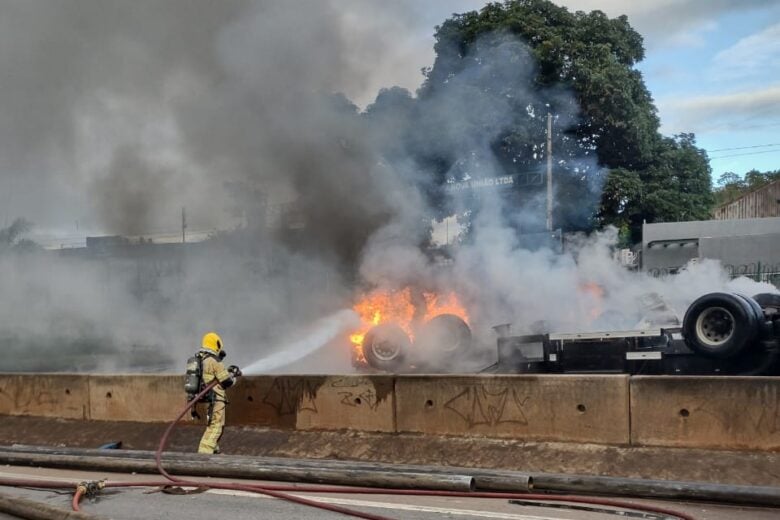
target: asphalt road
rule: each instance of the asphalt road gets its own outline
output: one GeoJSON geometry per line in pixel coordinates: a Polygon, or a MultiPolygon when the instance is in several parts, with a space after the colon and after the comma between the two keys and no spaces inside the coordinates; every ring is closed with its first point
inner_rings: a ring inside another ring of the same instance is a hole
{"type": "MultiPolygon", "coordinates": [[[[346,516],[255,494],[235,491],[211,490],[198,494],[178,496],[161,493],[155,488],[106,489],[95,501],[83,500],[82,512],[120,520],[154,519],[193,520],[208,518],[220,518],[230,520],[342,519],[346,516]]],[[[467,519],[544,520],[613,520],[627,517],[621,515],[547,507],[514,505],[505,500],[441,497],[413,497],[382,495],[360,495],[348,494],[330,495],[303,493],[299,494],[320,502],[334,504],[396,519],[467,519]]],[[[690,514],[699,520],[730,520],[734,519],[777,520],[780,516],[780,509],[750,508],[702,504],[637,500],[636,503],[651,503],[690,514]]],[[[155,479],[147,475],[107,474],[99,475],[78,471],[0,466],[0,478],[48,479],[68,482],[106,478],[110,480],[137,481],[155,479]]],[[[2,495],[21,496],[69,511],[72,492],[35,489],[0,487],[2,495]]],[[[14,518],[0,513],[1,520],[14,518]]]]}

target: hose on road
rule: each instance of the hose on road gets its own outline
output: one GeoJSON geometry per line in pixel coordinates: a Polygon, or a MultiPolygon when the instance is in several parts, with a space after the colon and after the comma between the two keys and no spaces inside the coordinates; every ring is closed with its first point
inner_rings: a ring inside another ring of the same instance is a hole
{"type": "MultiPolygon", "coordinates": [[[[262,494],[287,501],[368,520],[394,520],[386,517],[345,508],[335,505],[319,503],[305,498],[265,488],[264,486],[235,483],[226,484],[208,484],[207,487],[221,489],[252,492],[262,494]]],[[[215,379],[204,388],[199,394],[195,396],[170,424],[161,438],[155,454],[155,460],[159,473],[171,482],[181,486],[198,487],[204,484],[193,481],[189,481],[172,476],[162,467],[162,454],[172,431],[185,414],[190,411],[195,404],[218,384],[218,380],[215,379]]]]}
{"type": "MultiPolygon", "coordinates": [[[[696,520],[692,515],[651,505],[633,503],[626,501],[568,495],[496,492],[461,492],[430,490],[406,490],[375,488],[361,488],[337,486],[320,486],[260,485],[228,483],[207,483],[195,481],[181,481],[185,487],[206,487],[212,489],[236,490],[267,494],[274,493],[310,493],[329,494],[419,496],[520,500],[579,503],[640,511],[665,515],[686,520],[696,520]]],[[[28,488],[59,489],[73,489],[77,484],[67,482],[25,479],[0,479],[0,486],[8,486],[28,488]]],[[[170,481],[153,480],[152,481],[105,482],[105,488],[162,487],[175,483],[170,481]]],[[[314,507],[320,507],[326,504],[306,500],[306,505],[310,504],[314,507]]],[[[363,516],[367,513],[355,511],[363,516]]],[[[374,515],[373,518],[387,518],[374,515]]]]}
{"type": "Polygon", "coordinates": [[[10,515],[15,518],[20,518],[32,520],[103,520],[103,518],[78,512],[61,509],[45,503],[17,496],[13,496],[0,493],[0,515],[10,515]]]}

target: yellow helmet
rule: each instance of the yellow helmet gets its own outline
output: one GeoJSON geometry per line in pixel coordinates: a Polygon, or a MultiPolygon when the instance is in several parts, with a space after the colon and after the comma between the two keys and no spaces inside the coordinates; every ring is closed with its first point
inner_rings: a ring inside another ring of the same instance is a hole
{"type": "Polygon", "coordinates": [[[221,339],[219,335],[214,332],[208,332],[203,336],[202,343],[202,347],[204,350],[208,350],[218,355],[222,350],[223,344],[221,339]]]}

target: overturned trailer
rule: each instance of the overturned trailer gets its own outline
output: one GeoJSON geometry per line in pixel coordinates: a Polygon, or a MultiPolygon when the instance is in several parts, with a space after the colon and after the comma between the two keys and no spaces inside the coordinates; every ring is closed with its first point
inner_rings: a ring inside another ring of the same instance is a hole
{"type": "MultiPolygon", "coordinates": [[[[710,293],[699,298],[689,306],[681,323],[635,330],[512,335],[510,325],[497,326],[497,362],[483,371],[502,373],[608,373],[690,375],[780,375],[780,294],[764,293],[751,297],[728,293],[710,293]]],[[[449,360],[464,359],[470,355],[471,334],[467,325],[455,316],[433,318],[423,330],[414,348],[410,339],[401,329],[388,324],[377,327],[367,334],[363,346],[368,365],[382,371],[425,371],[433,366],[425,361],[432,348],[439,360],[443,353],[449,360]]]]}

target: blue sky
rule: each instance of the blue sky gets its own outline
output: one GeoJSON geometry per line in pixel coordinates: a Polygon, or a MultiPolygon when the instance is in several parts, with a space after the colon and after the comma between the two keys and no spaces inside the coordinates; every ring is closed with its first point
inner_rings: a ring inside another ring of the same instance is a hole
{"type": "Polygon", "coordinates": [[[780,47],[780,2],[768,2],[767,5],[741,11],[731,11],[718,13],[687,33],[689,37],[666,45],[660,42],[648,49],[647,58],[640,66],[659,109],[664,133],[687,131],[694,132],[701,147],[709,151],[714,180],[727,170],[742,174],[753,168],[763,171],[780,169],[780,47]]]}
{"type": "MultiPolygon", "coordinates": [[[[698,144],[709,152],[714,180],[728,170],[741,175],[754,168],[762,171],[780,169],[780,0],[554,0],[573,11],[599,9],[613,17],[626,13],[631,24],[645,38],[646,58],[639,66],[658,107],[664,135],[690,131],[696,134],[698,144]]],[[[378,70],[367,93],[375,93],[377,87],[398,84],[414,90],[420,83],[419,69],[430,64],[433,58],[432,28],[453,13],[478,9],[485,5],[485,0],[406,0],[410,18],[417,27],[399,39],[396,60],[392,60],[386,71],[378,70]]],[[[354,97],[361,104],[367,101],[357,92],[354,97]]]]}

